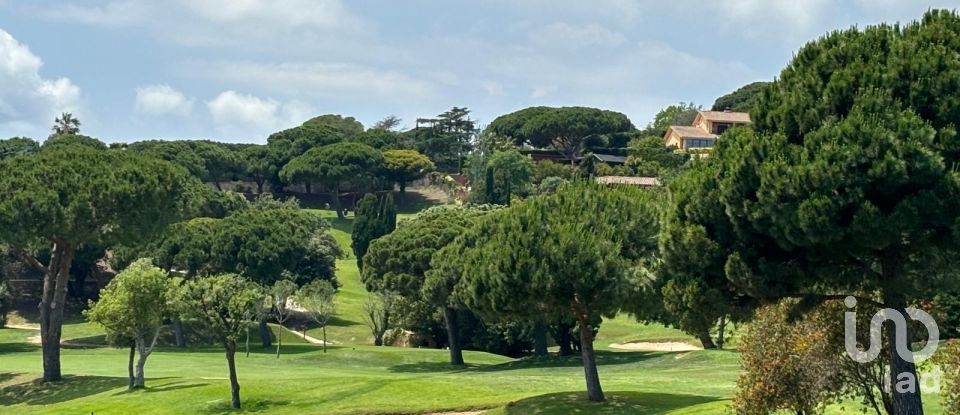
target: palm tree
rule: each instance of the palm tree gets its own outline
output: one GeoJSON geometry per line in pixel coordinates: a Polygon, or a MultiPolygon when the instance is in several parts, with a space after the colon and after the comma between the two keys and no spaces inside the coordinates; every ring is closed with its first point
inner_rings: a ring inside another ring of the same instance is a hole
{"type": "Polygon", "coordinates": [[[52,129],[53,133],[52,136],[56,136],[68,134],[75,134],[79,133],[80,121],[69,112],[63,112],[60,116],[56,118],[52,129]]]}

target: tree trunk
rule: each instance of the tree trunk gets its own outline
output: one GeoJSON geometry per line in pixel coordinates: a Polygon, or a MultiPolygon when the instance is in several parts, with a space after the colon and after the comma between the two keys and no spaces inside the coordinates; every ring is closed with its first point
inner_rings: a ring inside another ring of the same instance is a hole
{"type": "Polygon", "coordinates": [[[259,327],[259,334],[261,338],[262,346],[264,348],[269,348],[272,344],[272,340],[270,331],[269,327],[267,323],[266,317],[260,318],[259,327]]]}
{"type": "Polygon", "coordinates": [[[447,332],[450,361],[450,365],[463,365],[464,361],[461,346],[457,310],[450,307],[443,307],[444,317],[447,332]]]}
{"type": "Polygon", "coordinates": [[[304,186],[306,194],[312,194],[312,183],[308,181],[306,182],[305,182],[304,186]]]}
{"type": "Polygon", "coordinates": [[[247,324],[245,329],[246,333],[245,348],[245,353],[246,357],[250,357],[250,347],[249,349],[250,341],[250,331],[249,324],[247,324]]]}
{"type": "Polygon", "coordinates": [[[232,406],[235,410],[241,408],[240,401],[240,386],[237,379],[235,360],[235,356],[236,346],[235,342],[230,342],[225,344],[225,352],[228,365],[231,388],[231,396],[232,406]]]}
{"type": "Polygon", "coordinates": [[[534,354],[537,356],[547,356],[547,328],[544,322],[540,321],[536,321],[534,325],[534,354]]]}
{"type": "Polygon", "coordinates": [[[219,180],[214,180],[214,182],[215,186],[218,191],[222,191],[222,189],[219,180]]]}
{"type": "Polygon", "coordinates": [[[183,328],[182,320],[178,318],[173,320],[173,325],[175,337],[176,346],[180,348],[187,348],[187,343],[184,335],[183,328]]]}
{"type": "Polygon", "coordinates": [[[716,349],[716,345],[714,344],[713,340],[710,335],[708,330],[704,330],[697,335],[698,340],[701,342],[703,349],[707,350],[712,349],[716,349]]]}
{"type": "Polygon", "coordinates": [[[323,353],[326,353],[327,351],[327,339],[326,330],[326,326],[325,324],[322,328],[323,344],[323,353]]]}
{"type": "Polygon", "coordinates": [[[581,352],[587,390],[588,399],[592,401],[604,401],[605,399],[601,386],[593,347],[593,332],[589,322],[589,318],[584,316],[579,319],[581,352]]]}
{"type": "Polygon", "coordinates": [[[572,339],[570,334],[571,326],[563,322],[560,322],[557,324],[558,328],[558,337],[557,341],[559,348],[559,352],[560,356],[568,356],[573,355],[573,350],[571,346],[572,339]]]}
{"type": "Polygon", "coordinates": [[[62,379],[60,363],[60,342],[64,308],[69,278],[69,270],[74,251],[69,245],[61,242],[56,242],[52,245],[50,262],[44,273],[43,291],[40,306],[41,341],[42,349],[44,377],[44,381],[57,381],[62,379]]]}
{"type": "Polygon", "coordinates": [[[261,194],[263,194],[263,190],[264,180],[258,180],[257,182],[256,180],[257,187],[257,191],[258,195],[261,194]]]}
{"type": "Polygon", "coordinates": [[[339,183],[332,185],[331,194],[332,201],[338,217],[340,219],[345,219],[340,198],[340,187],[339,183]]]}
{"type": "Polygon", "coordinates": [[[135,378],[134,363],[136,351],[135,344],[130,347],[128,362],[128,389],[130,390],[134,389],[135,385],[135,378]]]}
{"type": "Polygon", "coordinates": [[[160,333],[160,327],[157,327],[154,331],[149,347],[145,342],[146,339],[137,339],[136,344],[139,354],[139,358],[136,367],[136,381],[134,387],[137,388],[145,388],[145,379],[144,368],[146,360],[152,352],[155,346],[160,333]]]}
{"type": "Polygon", "coordinates": [[[277,341],[278,339],[277,347],[276,356],[279,360],[282,344],[282,334],[284,330],[281,323],[281,326],[278,332],[277,341]]]}
{"type": "MultiPolygon", "coordinates": [[[[900,338],[896,325],[893,321],[886,321],[883,326],[889,345],[890,368],[889,373],[889,384],[893,402],[893,415],[923,415],[923,410],[919,379],[915,363],[903,359],[897,351],[897,344],[903,344],[910,345],[913,331],[909,320],[905,326],[905,338],[900,338]]],[[[891,292],[885,289],[884,298],[886,305],[907,318],[906,307],[906,302],[900,291],[891,292]]]]}
{"type": "Polygon", "coordinates": [[[145,388],[145,381],[144,368],[146,359],[148,354],[142,340],[137,340],[137,347],[139,356],[137,360],[136,367],[136,380],[133,388],[145,388]]]}
{"type": "Polygon", "coordinates": [[[716,346],[718,350],[722,350],[725,342],[724,334],[725,330],[726,320],[726,315],[722,315],[719,320],[717,330],[717,337],[716,346]]]}

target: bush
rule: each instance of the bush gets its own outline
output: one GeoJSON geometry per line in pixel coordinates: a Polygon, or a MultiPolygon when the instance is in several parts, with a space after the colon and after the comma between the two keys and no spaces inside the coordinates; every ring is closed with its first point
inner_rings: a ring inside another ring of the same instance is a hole
{"type": "Polygon", "coordinates": [[[943,376],[941,383],[940,395],[943,402],[944,413],[960,413],[960,340],[953,339],[941,346],[934,358],[933,362],[939,366],[943,376]]]}

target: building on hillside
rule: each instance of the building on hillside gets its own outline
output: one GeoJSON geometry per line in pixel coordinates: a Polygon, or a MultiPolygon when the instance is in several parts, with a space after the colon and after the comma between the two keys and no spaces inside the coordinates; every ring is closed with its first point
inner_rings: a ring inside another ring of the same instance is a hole
{"type": "Polygon", "coordinates": [[[668,147],[672,147],[683,150],[704,149],[714,148],[716,138],[731,127],[750,124],[751,120],[748,113],[727,111],[699,111],[691,126],[669,126],[664,137],[664,144],[668,147]]]}
{"type": "MultiPolygon", "coordinates": [[[[570,159],[566,156],[555,150],[549,149],[520,149],[520,153],[525,155],[535,162],[546,160],[564,164],[571,164],[570,159]]],[[[627,157],[620,155],[589,153],[587,157],[593,157],[595,161],[606,163],[612,166],[616,166],[625,164],[627,157]]],[[[574,164],[579,164],[585,157],[583,156],[577,156],[574,161],[574,164]]]]}

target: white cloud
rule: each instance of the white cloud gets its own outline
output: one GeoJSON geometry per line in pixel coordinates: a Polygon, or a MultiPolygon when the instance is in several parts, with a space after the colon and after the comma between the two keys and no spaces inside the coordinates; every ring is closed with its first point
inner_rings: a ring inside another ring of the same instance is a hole
{"type": "Polygon", "coordinates": [[[329,46],[344,42],[345,37],[365,32],[366,23],[346,9],[340,0],[175,0],[163,2],[151,0],[111,0],[101,6],[92,6],[80,3],[42,9],[38,12],[51,19],[76,22],[107,27],[134,27],[146,29],[163,40],[190,46],[232,46],[248,50],[252,48],[271,50],[282,48],[294,49],[308,45],[325,44],[329,46]]]}
{"type": "Polygon", "coordinates": [[[700,10],[707,15],[717,15],[716,23],[731,31],[754,38],[771,38],[792,42],[809,39],[825,29],[820,26],[831,7],[837,5],[827,0],[722,0],[706,3],[700,10]]]}
{"type": "Polygon", "coordinates": [[[563,49],[578,49],[589,46],[610,47],[619,46],[625,42],[625,37],[621,34],[607,29],[595,23],[579,26],[561,22],[555,22],[530,33],[529,37],[532,43],[540,47],[545,47],[563,49]]]}
{"type": "Polygon", "coordinates": [[[387,70],[380,70],[362,65],[318,62],[273,64],[250,62],[207,62],[187,65],[185,74],[258,89],[284,95],[318,97],[332,97],[342,100],[380,98],[403,100],[423,98],[435,95],[436,89],[432,82],[413,78],[397,71],[387,70]]]}
{"type": "Polygon", "coordinates": [[[188,97],[181,92],[172,88],[169,85],[161,84],[159,85],[150,85],[137,88],[134,108],[136,112],[151,115],[166,115],[171,114],[184,116],[189,115],[192,111],[194,103],[194,99],[188,97]]]}
{"type": "Polygon", "coordinates": [[[253,95],[240,93],[232,90],[222,92],[214,98],[206,103],[216,129],[232,141],[263,142],[270,133],[297,125],[309,118],[314,112],[312,108],[306,104],[296,101],[281,103],[271,98],[261,98],[253,95]]]}
{"type": "Polygon", "coordinates": [[[80,91],[68,78],[44,79],[39,72],[43,64],[42,60],[31,52],[27,46],[19,42],[7,32],[0,28],[0,95],[0,136],[35,134],[45,130],[59,112],[66,111],[75,112],[78,106],[80,91]]]}

